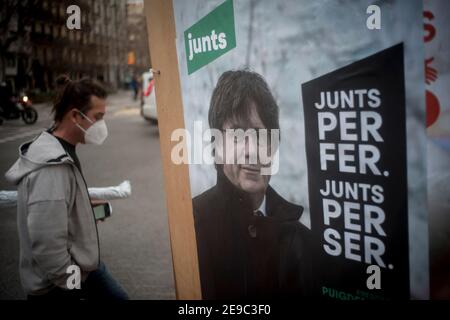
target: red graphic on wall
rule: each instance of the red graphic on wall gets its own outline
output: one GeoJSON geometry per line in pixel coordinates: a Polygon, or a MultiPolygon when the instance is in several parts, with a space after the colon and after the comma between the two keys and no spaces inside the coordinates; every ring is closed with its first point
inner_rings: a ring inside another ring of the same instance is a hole
{"type": "MultiPolygon", "coordinates": [[[[438,99],[432,91],[426,89],[426,124],[427,128],[434,124],[437,120],[439,116],[440,112],[440,104],[438,99]]],[[[425,60],[425,84],[430,85],[438,79],[438,70],[431,66],[432,62],[434,61],[434,56],[425,60]]],[[[432,41],[435,37],[437,32],[434,26],[430,23],[424,22],[424,32],[425,30],[424,41],[426,43],[432,41]]],[[[434,17],[433,13],[429,11],[424,11],[423,16],[425,20],[432,21],[434,17]]]]}
{"type": "Polygon", "coordinates": [[[439,100],[437,98],[433,93],[427,90],[426,91],[426,123],[427,127],[429,127],[433,124],[435,123],[439,116],[440,110],[439,100]]]}

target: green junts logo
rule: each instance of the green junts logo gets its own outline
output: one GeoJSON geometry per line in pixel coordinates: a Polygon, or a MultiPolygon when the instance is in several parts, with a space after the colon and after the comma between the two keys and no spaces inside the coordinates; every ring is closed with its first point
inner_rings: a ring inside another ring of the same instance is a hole
{"type": "Polygon", "coordinates": [[[202,67],[211,62],[232,49],[236,47],[236,43],[234,19],[233,0],[227,0],[185,31],[184,36],[187,62],[188,74],[191,74],[202,67]]]}

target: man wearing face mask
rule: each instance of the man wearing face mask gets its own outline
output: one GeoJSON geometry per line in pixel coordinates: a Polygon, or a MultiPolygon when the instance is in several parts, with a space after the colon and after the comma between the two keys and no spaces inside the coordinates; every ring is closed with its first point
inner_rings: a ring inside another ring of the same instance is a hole
{"type": "Polygon", "coordinates": [[[83,175],[81,165],[76,153],[76,144],[85,143],[100,145],[106,139],[108,132],[104,119],[107,93],[98,83],[89,79],[73,81],[62,75],[57,81],[61,90],[53,107],[54,123],[53,128],[43,132],[32,141],[24,144],[20,148],[20,157],[6,174],[8,180],[17,185],[18,191],[17,215],[20,244],[20,275],[23,288],[29,299],[104,299],[123,300],[128,299],[127,294],[109,273],[100,257],[97,227],[87,187],[83,175]],[[73,277],[79,269],[81,277],[73,277]]]}

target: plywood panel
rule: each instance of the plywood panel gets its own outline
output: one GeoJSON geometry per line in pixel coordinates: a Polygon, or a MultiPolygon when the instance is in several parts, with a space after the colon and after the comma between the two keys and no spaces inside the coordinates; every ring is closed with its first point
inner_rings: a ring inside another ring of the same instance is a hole
{"type": "Polygon", "coordinates": [[[144,0],[147,23],[152,68],[161,72],[155,75],[155,85],[160,137],[160,143],[165,181],[165,186],[174,272],[175,282],[178,299],[201,299],[201,292],[196,244],[189,177],[188,165],[176,165],[172,163],[170,155],[173,144],[170,139],[172,131],[178,128],[184,128],[184,118],[175,39],[176,35],[172,0],[144,0]]]}

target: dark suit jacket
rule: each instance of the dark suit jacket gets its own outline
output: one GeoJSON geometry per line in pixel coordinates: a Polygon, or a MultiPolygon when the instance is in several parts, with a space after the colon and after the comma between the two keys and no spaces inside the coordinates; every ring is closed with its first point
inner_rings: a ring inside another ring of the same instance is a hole
{"type": "Polygon", "coordinates": [[[193,199],[194,214],[203,299],[258,298],[276,298],[290,296],[310,296],[312,288],[312,268],[310,251],[310,230],[298,222],[303,208],[285,200],[269,186],[266,193],[266,217],[253,216],[253,211],[245,194],[233,186],[223,174],[219,174],[217,185],[193,199]]]}

